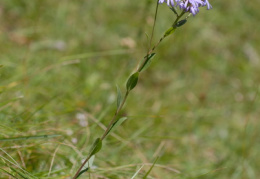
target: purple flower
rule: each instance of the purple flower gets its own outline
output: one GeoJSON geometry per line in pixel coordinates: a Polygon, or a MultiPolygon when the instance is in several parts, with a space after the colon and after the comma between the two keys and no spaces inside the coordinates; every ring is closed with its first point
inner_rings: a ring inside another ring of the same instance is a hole
{"type": "MultiPolygon", "coordinates": [[[[174,0],[160,0],[157,2],[162,3],[167,2],[167,5],[170,6],[174,7],[174,0]]],[[[177,0],[175,0],[175,1],[176,1],[177,0]]]]}
{"type": "Polygon", "coordinates": [[[197,14],[199,11],[199,7],[207,6],[207,9],[211,9],[212,7],[208,1],[209,0],[160,0],[158,1],[161,5],[163,3],[167,3],[168,6],[177,7],[181,8],[180,9],[193,14],[193,16],[197,14]]]}
{"type": "Polygon", "coordinates": [[[208,0],[204,0],[204,6],[208,5],[207,6],[208,11],[210,9],[212,9],[212,7],[209,3],[208,0]]]}

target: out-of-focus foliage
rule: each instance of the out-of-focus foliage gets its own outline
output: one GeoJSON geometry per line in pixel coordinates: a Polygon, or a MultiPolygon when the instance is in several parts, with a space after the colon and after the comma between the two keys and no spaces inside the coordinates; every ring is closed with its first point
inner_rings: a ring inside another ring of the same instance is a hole
{"type": "MultiPolygon", "coordinates": [[[[0,168],[0,177],[7,178],[7,171],[16,176],[63,178],[73,175],[80,163],[88,154],[92,142],[103,133],[104,128],[110,121],[116,107],[116,83],[123,89],[126,79],[146,53],[148,44],[146,34],[151,35],[155,5],[155,1],[121,0],[98,1],[84,0],[71,1],[35,0],[0,0],[0,66],[0,100],[0,141],[1,153],[0,168]],[[58,134],[62,136],[52,136],[58,134]]],[[[255,0],[247,1],[211,1],[213,9],[209,11],[203,9],[194,17],[190,17],[185,25],[177,29],[173,36],[168,37],[158,48],[150,68],[140,76],[138,85],[130,95],[122,115],[129,119],[110,135],[103,144],[102,151],[95,157],[94,166],[90,171],[93,179],[101,176],[108,178],[131,178],[144,162],[145,165],[139,173],[137,178],[143,176],[148,171],[157,155],[161,156],[150,174],[154,178],[173,178],[184,179],[188,178],[241,179],[254,179],[260,176],[260,159],[259,155],[260,141],[259,107],[260,103],[259,91],[260,75],[260,37],[259,32],[260,2],[255,0]]],[[[171,25],[175,18],[173,13],[165,4],[159,7],[154,39],[154,44],[171,25]]]]}

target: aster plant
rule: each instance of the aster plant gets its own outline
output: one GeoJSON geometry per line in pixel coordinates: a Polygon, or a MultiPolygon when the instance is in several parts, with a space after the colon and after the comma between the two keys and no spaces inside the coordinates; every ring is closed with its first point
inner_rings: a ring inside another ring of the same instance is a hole
{"type": "Polygon", "coordinates": [[[192,13],[195,16],[199,11],[199,7],[207,6],[207,9],[211,9],[212,7],[208,1],[209,0],[160,0],[157,2],[161,4],[163,3],[167,3],[167,5],[173,8],[178,7],[179,7],[180,10],[184,10],[183,11],[192,13]]]}
{"type": "MultiPolygon", "coordinates": [[[[91,166],[95,156],[102,148],[102,144],[104,139],[108,136],[111,131],[125,121],[127,117],[120,118],[119,115],[127,99],[129,94],[136,86],[138,84],[139,74],[143,72],[150,64],[152,59],[155,55],[154,51],[161,42],[168,36],[174,33],[176,29],[180,27],[186,23],[191,14],[194,16],[199,13],[199,8],[206,6],[208,10],[212,8],[208,0],[158,0],[155,13],[153,29],[152,30],[152,34],[150,38],[150,44],[147,53],[140,62],[137,69],[134,72],[128,79],[126,84],[125,92],[123,96],[120,89],[117,85],[117,107],[113,117],[102,136],[96,139],[91,148],[89,152],[88,156],[81,165],[77,171],[73,178],[74,179],[78,178],[80,175],[89,170],[91,166]],[[151,49],[151,44],[153,36],[155,24],[157,16],[158,8],[158,4],[166,3],[169,7],[175,14],[176,18],[171,27],[167,30],[166,30],[164,34],[155,45],[151,49]],[[187,14],[185,18],[181,19],[185,14],[187,14]]],[[[148,172],[146,176],[150,173],[148,172]]]]}

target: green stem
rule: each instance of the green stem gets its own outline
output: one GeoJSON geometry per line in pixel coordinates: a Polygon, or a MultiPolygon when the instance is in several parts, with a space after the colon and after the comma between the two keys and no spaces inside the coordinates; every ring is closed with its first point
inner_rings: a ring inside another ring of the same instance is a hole
{"type": "MultiPolygon", "coordinates": [[[[121,110],[125,103],[129,93],[129,92],[128,90],[125,94],[124,98],[122,102],[116,111],[116,112],[113,117],[108,126],[106,130],[101,138],[101,140],[104,140],[105,138],[109,132],[111,127],[116,120],[116,118],[118,115],[118,114],[121,110]]],[[[82,164],[78,170],[77,171],[73,178],[74,179],[76,179],[78,176],[80,172],[87,162],[88,162],[92,155],[89,155],[86,159],[82,164]]]]}
{"type": "Polygon", "coordinates": [[[120,105],[116,111],[116,112],[113,117],[106,130],[101,138],[101,140],[105,140],[104,139],[107,135],[110,130],[111,126],[113,125],[116,120],[116,118],[124,105],[128,96],[129,92],[130,91],[126,91],[125,95],[123,99],[123,100],[120,105]]]}
{"type": "Polygon", "coordinates": [[[73,178],[74,179],[76,179],[78,176],[80,172],[87,162],[88,162],[92,155],[89,155],[86,159],[82,164],[78,170],[77,171],[73,178]]]}
{"type": "MultiPolygon", "coordinates": [[[[127,99],[130,92],[131,91],[126,91],[125,95],[123,99],[123,100],[120,105],[117,109],[115,113],[106,130],[103,134],[101,138],[103,141],[109,132],[111,127],[114,123],[116,120],[118,115],[125,103],[127,99]]],[[[164,35],[153,47],[147,54],[147,57],[143,64],[141,66],[145,64],[148,59],[148,55],[150,55],[157,47],[167,36],[164,35]]],[[[74,176],[73,179],[76,179],[78,176],[81,170],[84,166],[89,160],[91,157],[91,155],[89,155],[78,170],[74,176]]],[[[184,11],[179,15],[177,15],[177,17],[172,26],[173,28],[177,28],[176,25],[181,17],[185,14],[185,11],[184,11]]]]}
{"type": "MultiPolygon", "coordinates": [[[[149,50],[146,56],[147,57],[142,64],[142,66],[141,64],[138,70],[143,68],[140,68],[144,66],[143,65],[147,62],[148,58],[149,55],[153,53],[153,52],[158,46],[167,36],[165,34],[164,36],[160,38],[160,39],[153,47],[150,51],[149,50]]],[[[180,19],[186,12],[184,10],[179,16],[177,13],[177,17],[176,19],[172,25],[173,28],[177,28],[176,25],[180,19]]]]}

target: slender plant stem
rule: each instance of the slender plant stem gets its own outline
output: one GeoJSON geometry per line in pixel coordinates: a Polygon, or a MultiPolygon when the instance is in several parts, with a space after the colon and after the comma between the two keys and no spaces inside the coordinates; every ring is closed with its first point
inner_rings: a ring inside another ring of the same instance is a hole
{"type": "MultiPolygon", "coordinates": [[[[108,134],[112,126],[116,120],[118,115],[123,107],[127,99],[130,92],[130,91],[127,90],[123,99],[120,105],[117,109],[114,115],[107,128],[100,139],[102,142],[108,134]]],[[[160,39],[153,47],[154,48],[150,49],[151,44],[154,32],[154,31],[155,21],[153,27],[151,39],[150,38],[150,43],[147,55],[145,59],[143,64],[142,65],[142,66],[146,63],[149,58],[148,57],[158,46],[167,36],[168,35],[165,35],[162,37],[160,39]]],[[[79,174],[82,169],[92,156],[93,155],[89,155],[85,160],[77,171],[73,178],[74,179],[76,179],[77,178],[79,174]]],[[[177,15],[177,17],[172,26],[173,28],[177,28],[176,25],[181,17],[185,14],[184,10],[180,15],[177,15]]],[[[158,6],[158,2],[157,5],[156,9],[155,22],[156,20],[158,6]]],[[[138,71],[139,70],[135,71],[138,72],[138,71]]]]}
{"type": "MultiPolygon", "coordinates": [[[[101,140],[104,140],[107,135],[109,132],[111,127],[114,123],[116,120],[116,116],[117,118],[118,114],[121,110],[125,103],[129,93],[129,92],[128,90],[125,94],[124,98],[120,105],[116,111],[106,130],[103,135],[102,134],[101,140]]],[[[82,164],[80,168],[77,171],[73,178],[74,179],[76,179],[82,169],[92,156],[93,155],[89,155],[82,164]]]]}
{"type": "Polygon", "coordinates": [[[89,155],[86,159],[82,164],[78,170],[77,171],[73,178],[74,179],[76,179],[77,178],[79,174],[82,169],[92,156],[93,155],[89,155]]]}
{"type": "MultiPolygon", "coordinates": [[[[160,39],[153,47],[148,53],[147,55],[150,55],[158,46],[167,36],[165,34],[164,36],[160,38],[160,39]]],[[[172,26],[173,28],[177,28],[175,27],[179,20],[185,13],[185,11],[184,11],[179,15],[177,15],[177,17],[172,26]]]]}
{"type": "Polygon", "coordinates": [[[149,54],[151,53],[149,53],[151,48],[153,36],[154,36],[154,32],[156,23],[157,17],[158,12],[159,0],[158,0],[156,6],[156,8],[154,17],[154,21],[152,31],[151,37],[149,43],[147,50],[147,53],[146,58],[142,65],[138,67],[137,71],[136,72],[140,70],[141,69],[143,69],[140,67],[144,67],[143,66],[149,58],[149,54]]]}
{"type": "Polygon", "coordinates": [[[125,95],[123,99],[123,100],[120,105],[116,111],[116,112],[113,117],[106,130],[101,138],[101,140],[105,140],[104,139],[107,135],[110,130],[111,126],[113,125],[116,120],[116,118],[118,115],[118,114],[121,110],[125,103],[129,93],[129,91],[126,91],[125,95]]]}
{"type": "MultiPolygon", "coordinates": [[[[162,36],[159,40],[153,47],[151,50],[149,48],[150,52],[149,50],[146,56],[146,58],[142,64],[141,67],[143,67],[143,66],[147,61],[149,59],[148,57],[151,53],[152,55],[152,53],[158,46],[167,36],[168,35],[163,35],[165,36],[162,36]]],[[[185,11],[183,11],[179,16],[177,13],[177,17],[176,19],[172,25],[173,28],[176,28],[176,25],[181,17],[185,14],[185,11]]],[[[141,69],[140,67],[139,69],[141,69]]]]}
{"type": "MultiPolygon", "coordinates": [[[[158,10],[159,0],[158,1],[156,7],[154,18],[153,29],[152,27],[152,32],[149,45],[148,52],[148,54],[151,47],[152,42],[154,34],[155,27],[157,18],[158,10]]],[[[148,56],[147,57],[148,59],[148,56]]]]}

